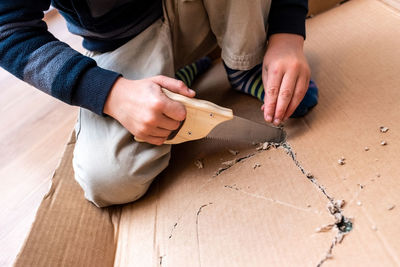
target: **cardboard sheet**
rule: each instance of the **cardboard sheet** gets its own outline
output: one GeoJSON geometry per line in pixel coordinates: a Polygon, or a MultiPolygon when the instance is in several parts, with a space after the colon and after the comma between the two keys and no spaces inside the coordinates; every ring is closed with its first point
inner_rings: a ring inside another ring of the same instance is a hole
{"type": "Polygon", "coordinates": [[[288,126],[292,144],[299,152],[299,158],[307,168],[311,168],[318,179],[336,197],[346,199],[348,203],[344,213],[355,218],[353,231],[342,244],[334,250],[335,260],[329,261],[327,265],[342,265],[353,266],[362,264],[372,266],[392,266],[400,264],[400,234],[398,223],[400,217],[399,176],[400,128],[398,124],[400,117],[399,105],[400,101],[400,20],[399,11],[379,1],[350,1],[341,6],[313,19],[308,22],[309,37],[306,48],[313,74],[321,89],[320,103],[311,114],[301,121],[288,126]],[[336,163],[340,157],[346,157],[346,164],[341,166],[336,163]],[[380,126],[387,126],[390,130],[385,133],[380,132],[380,126]],[[392,210],[388,210],[393,204],[397,206],[392,210]],[[388,145],[381,145],[381,141],[386,141],[388,145]]]}
{"type": "MultiPolygon", "coordinates": [[[[309,20],[306,50],[315,79],[320,88],[320,102],[305,118],[290,121],[285,127],[288,133],[288,140],[302,167],[316,177],[314,183],[304,174],[282,147],[261,151],[227,142],[199,141],[175,146],[170,167],[156,180],[144,198],[132,204],[100,210],[84,200],[82,192],[73,179],[71,162],[73,141],[68,145],[62,162],[54,177],[52,189],[42,204],[29,237],[17,261],[17,266],[269,266],[316,266],[321,263],[327,266],[394,266],[400,264],[400,231],[397,224],[400,218],[400,191],[398,155],[400,151],[399,137],[400,101],[400,14],[398,10],[378,0],[353,0],[309,20]],[[347,202],[342,211],[343,216],[354,217],[353,229],[340,243],[331,245],[337,235],[334,229],[319,234],[314,229],[333,222],[334,218],[327,209],[328,197],[332,200],[343,199],[347,202]],[[226,167],[223,163],[236,158],[242,160],[217,175],[218,169],[226,167]],[[195,164],[196,160],[202,160],[204,167],[199,169],[195,164]],[[390,128],[385,134],[380,131],[380,125],[390,128]],[[232,155],[227,149],[238,150],[240,154],[232,155]],[[343,156],[345,164],[339,166],[338,161],[343,156]],[[327,252],[332,255],[327,259],[327,252]]],[[[199,87],[208,88],[200,93],[202,97],[233,108],[236,114],[258,121],[262,121],[259,102],[249,97],[228,90],[226,82],[214,79],[223,75],[222,67],[217,65],[199,87]]]]}
{"type": "MultiPolygon", "coordinates": [[[[308,1],[309,5],[309,9],[308,16],[313,16],[317,15],[334,7],[345,1],[346,0],[310,0],[308,1]]],[[[395,1],[397,0],[393,0],[395,1]]]]}
{"type": "Polygon", "coordinates": [[[43,199],[30,233],[21,252],[14,266],[112,266],[113,264],[115,250],[114,237],[114,229],[111,219],[111,211],[108,209],[99,209],[85,200],[81,189],[74,179],[72,165],[72,157],[75,140],[73,136],[70,141],[66,146],[64,156],[52,179],[52,185],[50,190],[43,199]]]}
{"type": "Polygon", "coordinates": [[[334,233],[315,233],[315,228],[335,221],[326,210],[327,199],[300,171],[283,149],[273,149],[256,153],[254,149],[239,149],[240,153],[234,157],[227,149],[238,149],[230,144],[221,145],[213,142],[201,141],[195,143],[180,145],[174,152],[174,157],[169,168],[146,198],[136,203],[123,207],[119,227],[117,254],[115,266],[154,266],[161,262],[161,266],[228,266],[295,265],[303,260],[303,255],[308,254],[307,265],[316,265],[327,250],[334,237],[334,233]],[[217,176],[215,175],[219,168],[225,168],[224,162],[252,155],[256,155],[237,163],[217,176]],[[200,169],[194,164],[197,159],[203,160],[204,168],[200,169]]]}

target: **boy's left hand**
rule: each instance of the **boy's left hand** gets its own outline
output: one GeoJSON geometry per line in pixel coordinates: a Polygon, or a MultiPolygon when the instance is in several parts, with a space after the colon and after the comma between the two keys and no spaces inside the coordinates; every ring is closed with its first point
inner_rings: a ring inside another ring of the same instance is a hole
{"type": "Polygon", "coordinates": [[[264,105],[261,107],[264,112],[264,119],[268,122],[272,122],[277,125],[286,120],[295,110],[302,100],[308,88],[310,77],[310,69],[304,55],[303,48],[304,39],[301,35],[281,33],[283,34],[275,34],[270,36],[268,47],[263,62],[263,71],[262,76],[265,92],[264,105]]]}

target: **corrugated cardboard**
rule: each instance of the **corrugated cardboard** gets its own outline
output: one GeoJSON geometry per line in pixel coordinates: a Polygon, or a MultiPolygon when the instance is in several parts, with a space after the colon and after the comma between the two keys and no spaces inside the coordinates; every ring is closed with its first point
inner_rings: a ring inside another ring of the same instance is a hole
{"type": "MultiPolygon", "coordinates": [[[[16,266],[315,266],[321,263],[328,266],[395,266],[400,264],[400,230],[398,223],[400,216],[400,167],[398,163],[400,128],[398,122],[400,118],[400,12],[389,5],[377,0],[353,0],[308,20],[308,33],[306,49],[314,77],[320,88],[320,102],[305,118],[292,120],[285,126],[290,144],[300,165],[282,147],[258,151],[253,147],[244,147],[231,142],[198,141],[175,146],[170,166],[154,183],[144,198],[132,204],[100,210],[84,200],[82,191],[74,181],[71,163],[73,140],[67,146],[64,158],[53,179],[52,189],[43,201],[29,237],[17,260],[16,266]],[[338,237],[335,230],[319,233],[314,229],[336,221],[326,207],[330,199],[347,201],[341,213],[348,218],[354,217],[353,230],[339,243],[332,242],[338,237]],[[241,161],[221,172],[220,168],[226,168],[225,162],[234,159],[241,161]],[[195,165],[196,159],[205,163],[202,169],[195,165]],[[388,126],[389,132],[380,132],[379,126],[388,126]],[[240,151],[234,156],[228,149],[240,151]],[[337,164],[343,156],[345,165],[337,164]],[[306,176],[309,171],[316,180],[306,176]],[[388,145],[380,145],[384,139],[388,145]]],[[[228,90],[226,81],[216,81],[215,77],[223,77],[223,69],[217,65],[199,87],[205,88],[198,96],[232,108],[237,115],[261,121],[260,103],[252,98],[228,90]]]]}
{"type": "Polygon", "coordinates": [[[309,9],[308,16],[313,16],[318,15],[318,14],[328,10],[340,4],[341,3],[347,1],[345,0],[309,0],[309,9]]]}

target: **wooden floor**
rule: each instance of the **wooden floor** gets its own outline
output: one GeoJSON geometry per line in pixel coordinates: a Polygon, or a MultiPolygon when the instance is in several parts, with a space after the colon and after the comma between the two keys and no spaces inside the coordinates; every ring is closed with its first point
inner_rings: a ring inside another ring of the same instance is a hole
{"type": "MultiPolygon", "coordinates": [[[[1,181],[0,192],[0,201],[2,205],[0,212],[0,266],[11,266],[28,233],[41,200],[49,188],[52,175],[62,155],[64,147],[73,128],[77,114],[77,108],[69,106],[37,90],[13,77],[4,70],[0,68],[0,146],[0,177],[1,181]]],[[[53,11],[45,17],[50,30],[55,36],[69,44],[74,48],[82,52],[81,39],[68,33],[64,21],[57,12],[53,11]]]]}

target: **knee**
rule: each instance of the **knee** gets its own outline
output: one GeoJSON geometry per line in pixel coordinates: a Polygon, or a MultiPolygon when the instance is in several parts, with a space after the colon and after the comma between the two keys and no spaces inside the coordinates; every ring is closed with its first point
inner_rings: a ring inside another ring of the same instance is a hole
{"type": "Polygon", "coordinates": [[[146,192],[152,181],[154,180],[155,176],[147,176],[145,182],[143,182],[143,177],[139,177],[134,174],[128,175],[124,175],[121,173],[116,173],[109,169],[102,168],[97,171],[87,171],[82,175],[75,174],[75,178],[81,186],[84,191],[85,198],[99,207],[104,207],[117,204],[123,204],[135,201],[142,197],[146,192]]]}
{"type": "Polygon", "coordinates": [[[142,197],[146,192],[154,179],[161,171],[167,167],[170,155],[168,153],[153,161],[143,161],[139,162],[128,160],[121,162],[111,160],[99,161],[98,159],[86,160],[83,162],[74,157],[73,166],[74,164],[75,178],[84,191],[85,198],[99,207],[104,207],[117,204],[123,204],[135,201],[142,197]]]}

